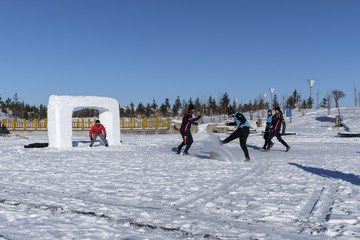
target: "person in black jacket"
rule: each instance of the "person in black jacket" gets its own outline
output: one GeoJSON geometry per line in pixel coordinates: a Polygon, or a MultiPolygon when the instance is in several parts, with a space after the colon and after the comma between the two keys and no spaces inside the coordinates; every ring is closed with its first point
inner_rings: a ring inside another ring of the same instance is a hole
{"type": "Polygon", "coordinates": [[[283,132],[285,132],[286,126],[285,121],[283,117],[282,113],[279,107],[275,107],[275,113],[272,118],[272,122],[270,127],[269,128],[269,132],[267,145],[265,149],[266,151],[270,151],[270,147],[271,139],[276,136],[276,137],[280,143],[281,142],[286,148],[286,152],[290,150],[290,146],[282,139],[280,133],[281,125],[283,125],[283,132]]]}
{"type": "MultiPolygon", "coordinates": [[[[264,149],[265,150],[268,145],[269,133],[271,127],[272,129],[272,120],[273,114],[272,116],[272,111],[270,108],[267,113],[268,117],[267,118],[265,132],[263,137],[265,140],[265,141],[264,145],[262,149],[264,149]]],[[[272,142],[270,142],[270,148],[275,144],[272,142]]]]}
{"type": "Polygon", "coordinates": [[[188,108],[188,110],[185,114],[183,118],[182,123],[180,130],[181,136],[182,134],[183,142],[178,146],[177,151],[178,155],[179,154],[181,153],[181,149],[186,145],[185,149],[183,154],[186,155],[188,154],[188,150],[189,150],[193,142],[193,140],[191,132],[191,124],[198,125],[197,121],[201,118],[201,116],[195,117],[194,119],[192,115],[195,110],[195,108],[193,104],[190,104],[188,108]]]}
{"type": "Polygon", "coordinates": [[[234,122],[232,122],[225,125],[232,125],[237,126],[237,128],[230,136],[225,139],[221,141],[221,144],[225,144],[230,142],[234,140],[235,139],[239,138],[240,142],[240,145],[244,153],[245,157],[245,161],[249,161],[250,159],[249,153],[246,144],[246,142],[250,132],[250,125],[248,121],[246,119],[243,113],[239,112],[234,112],[236,111],[231,108],[230,108],[226,110],[229,117],[234,119],[234,122]]]}

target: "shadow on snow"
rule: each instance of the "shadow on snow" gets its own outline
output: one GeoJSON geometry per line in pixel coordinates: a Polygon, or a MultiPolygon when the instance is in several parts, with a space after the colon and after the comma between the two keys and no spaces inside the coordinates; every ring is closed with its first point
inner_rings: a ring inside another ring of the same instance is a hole
{"type": "Polygon", "coordinates": [[[328,170],[320,168],[309,167],[294,163],[289,163],[287,164],[295,166],[303,170],[320,176],[329,178],[338,179],[345,181],[346,181],[355,185],[360,185],[360,176],[353,174],[343,173],[338,171],[328,170]]]}
{"type": "Polygon", "coordinates": [[[334,117],[322,116],[320,117],[316,117],[316,120],[322,122],[327,122],[334,123],[336,122],[334,117]]]}

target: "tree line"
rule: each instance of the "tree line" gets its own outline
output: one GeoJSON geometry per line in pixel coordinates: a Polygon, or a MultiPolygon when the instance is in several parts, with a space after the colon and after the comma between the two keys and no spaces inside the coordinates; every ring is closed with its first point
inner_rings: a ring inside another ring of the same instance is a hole
{"type": "MultiPolygon", "coordinates": [[[[166,98],[162,104],[158,105],[154,99],[152,103],[144,104],[140,102],[136,107],[132,102],[129,106],[124,107],[120,107],[120,113],[122,117],[171,117],[182,116],[186,111],[190,103],[193,104],[196,110],[199,114],[208,116],[225,114],[226,110],[230,106],[237,111],[244,112],[250,112],[250,116],[256,112],[264,109],[268,109],[272,106],[274,108],[278,106],[284,110],[288,103],[292,110],[293,108],[303,109],[309,109],[313,107],[314,101],[311,97],[303,99],[300,93],[295,89],[289,97],[279,100],[278,96],[275,94],[270,102],[265,101],[264,96],[259,96],[253,100],[246,103],[238,103],[238,98],[231,99],[228,93],[225,92],[218,101],[211,96],[205,101],[198,98],[194,100],[191,98],[188,100],[182,99],[178,96],[171,106],[169,98],[166,98]]],[[[324,108],[328,108],[330,105],[330,99],[328,96],[323,99],[319,107],[324,108]]],[[[334,94],[335,101],[337,102],[337,100],[334,94]]]]}
{"type": "Polygon", "coordinates": [[[32,120],[35,119],[43,119],[47,118],[47,108],[46,106],[41,104],[40,106],[31,105],[27,104],[23,101],[20,101],[20,98],[19,98],[17,93],[16,92],[13,98],[8,98],[4,101],[0,96],[0,111],[6,114],[19,118],[32,120]]]}
{"type": "MultiPolygon", "coordinates": [[[[263,96],[259,96],[253,100],[246,103],[239,103],[237,98],[231,99],[228,93],[225,93],[217,100],[211,96],[205,101],[198,98],[185,100],[178,96],[172,105],[167,97],[162,104],[158,104],[154,98],[152,103],[144,104],[140,102],[137,106],[133,103],[127,106],[119,106],[121,117],[144,117],[148,118],[153,117],[173,117],[182,116],[186,111],[189,105],[193,104],[196,110],[199,114],[208,116],[225,114],[227,108],[231,106],[234,110],[242,112],[250,112],[251,118],[253,113],[272,107],[278,106],[284,110],[288,103],[291,108],[305,109],[309,109],[313,107],[314,101],[311,97],[303,99],[300,93],[295,89],[290,96],[279,100],[278,96],[274,94],[272,101],[267,102],[263,96]]],[[[35,106],[27,104],[20,100],[16,92],[14,97],[3,100],[0,96],[0,110],[4,113],[16,117],[30,120],[35,119],[43,119],[47,118],[47,108],[45,105],[35,106]]],[[[94,109],[81,109],[73,112],[73,117],[99,117],[99,112],[94,109]]],[[[340,98],[345,97],[345,94],[341,91],[335,89],[332,93],[337,107],[340,98]]],[[[330,108],[330,96],[329,94],[320,102],[319,107],[324,108],[330,108]]]]}

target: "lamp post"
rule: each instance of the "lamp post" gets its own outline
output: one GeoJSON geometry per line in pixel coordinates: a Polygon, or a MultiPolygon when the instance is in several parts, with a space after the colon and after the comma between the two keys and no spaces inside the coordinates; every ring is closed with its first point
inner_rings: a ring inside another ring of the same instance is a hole
{"type": "Polygon", "coordinates": [[[312,95],[312,88],[315,82],[315,80],[313,80],[309,79],[308,82],[310,86],[310,92],[311,106],[312,109],[312,98],[313,100],[312,95]]]}
{"type": "Polygon", "coordinates": [[[264,99],[263,104],[263,109],[262,116],[264,117],[265,116],[264,112],[265,106],[265,104],[267,93],[264,93],[263,96],[264,99]]]}
{"type": "Polygon", "coordinates": [[[269,88],[271,95],[271,106],[270,104],[271,108],[272,110],[273,108],[273,94],[275,90],[275,88],[269,88]]]}

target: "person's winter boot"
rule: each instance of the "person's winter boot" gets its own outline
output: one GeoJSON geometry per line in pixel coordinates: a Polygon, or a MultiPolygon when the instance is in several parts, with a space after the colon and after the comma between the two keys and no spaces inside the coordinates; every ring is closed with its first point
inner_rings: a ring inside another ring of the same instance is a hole
{"type": "Polygon", "coordinates": [[[189,153],[188,152],[184,152],[183,155],[189,155],[189,153]]]}
{"type": "Polygon", "coordinates": [[[246,157],[245,162],[250,161],[250,157],[246,157]]]}
{"type": "Polygon", "coordinates": [[[181,152],[181,147],[179,145],[177,149],[177,154],[180,154],[181,152]]]}
{"type": "Polygon", "coordinates": [[[289,151],[291,147],[290,146],[286,147],[285,153],[286,152],[288,152],[289,151]]]}

